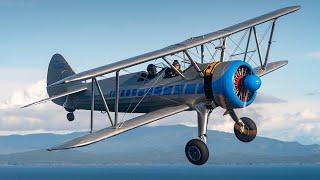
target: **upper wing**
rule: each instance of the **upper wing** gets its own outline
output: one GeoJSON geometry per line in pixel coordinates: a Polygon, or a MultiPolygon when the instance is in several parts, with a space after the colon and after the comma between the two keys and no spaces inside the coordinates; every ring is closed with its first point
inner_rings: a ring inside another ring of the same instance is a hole
{"type": "Polygon", "coordinates": [[[86,71],[70,76],[59,81],[53,84],[67,83],[74,81],[82,80],[86,80],[95,77],[120,70],[126,68],[146,62],[152,60],[183,51],[212,41],[221,38],[228,36],[246,29],[280,17],[298,10],[301,6],[293,6],[291,7],[283,8],[263,15],[243,22],[223,29],[218,31],[207,34],[186,40],[182,42],[166,47],[162,49],[147,53],[134,57],[103,66],[86,71]]]}
{"type": "Polygon", "coordinates": [[[158,120],[178,113],[189,109],[190,107],[187,105],[180,105],[178,106],[165,108],[158,110],[145,114],[124,122],[117,128],[113,127],[106,128],[90,134],[77,138],[60,145],[48,149],[49,151],[54,150],[58,150],[74,148],[89,145],[111,137],[125,132],[130,130],[147,124],[158,120]]]}
{"type": "Polygon", "coordinates": [[[260,77],[265,75],[282,67],[288,64],[288,61],[284,60],[282,61],[277,61],[270,63],[267,64],[263,70],[261,67],[256,67],[254,70],[257,75],[260,76],[260,77]]]}

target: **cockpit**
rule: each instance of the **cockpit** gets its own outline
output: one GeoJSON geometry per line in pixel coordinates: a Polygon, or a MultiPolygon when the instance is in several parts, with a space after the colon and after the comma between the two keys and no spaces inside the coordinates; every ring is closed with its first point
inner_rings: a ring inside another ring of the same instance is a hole
{"type": "Polygon", "coordinates": [[[147,67],[147,71],[141,73],[139,79],[138,77],[138,81],[143,81],[150,80],[163,73],[164,73],[163,79],[164,78],[170,78],[174,77],[179,76],[179,73],[183,73],[181,66],[181,65],[178,60],[174,60],[171,66],[172,67],[163,66],[165,67],[154,65],[156,64],[149,64],[147,67]]]}

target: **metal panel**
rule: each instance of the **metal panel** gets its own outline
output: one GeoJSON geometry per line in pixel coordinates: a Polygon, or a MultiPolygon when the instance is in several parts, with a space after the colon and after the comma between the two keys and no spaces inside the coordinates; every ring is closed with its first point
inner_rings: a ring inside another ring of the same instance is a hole
{"type": "Polygon", "coordinates": [[[178,105],[180,106],[170,107],[154,111],[140,116],[127,121],[126,121],[117,128],[113,127],[106,128],[98,131],[72,140],[60,145],[48,149],[49,151],[54,150],[58,150],[74,148],[89,145],[103,140],[122,133],[147,124],[158,120],[178,113],[189,109],[190,107],[187,105],[178,105]]]}
{"type": "Polygon", "coordinates": [[[155,59],[180,52],[212,41],[217,39],[222,38],[252,27],[277,18],[296,11],[300,9],[300,6],[293,6],[291,7],[283,8],[263,15],[243,22],[223,29],[215,32],[192,38],[170,46],[164,48],[127,59],[110,64],[96,68],[73,75],[65,78],[53,84],[54,85],[62,83],[67,83],[75,81],[84,80],[90,79],[90,78],[99,76],[113,72],[139,64],[155,59]]]}

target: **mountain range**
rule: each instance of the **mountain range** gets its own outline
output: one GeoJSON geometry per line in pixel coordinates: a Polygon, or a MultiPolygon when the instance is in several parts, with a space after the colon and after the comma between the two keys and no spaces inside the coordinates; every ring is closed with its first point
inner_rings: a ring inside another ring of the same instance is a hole
{"type": "MultiPolygon", "coordinates": [[[[0,136],[0,165],[20,165],[24,164],[35,165],[43,164],[47,165],[56,164],[89,165],[133,164],[183,164],[188,163],[184,153],[185,144],[191,139],[197,137],[197,128],[180,125],[175,125],[171,126],[149,126],[140,128],[92,145],[76,149],[50,152],[45,149],[52,146],[85,134],[84,132],[80,132],[68,134],[40,134],[20,135],[0,136]]],[[[230,133],[208,130],[208,147],[210,151],[210,156],[208,164],[258,164],[281,163],[292,163],[307,164],[320,162],[320,145],[303,145],[296,142],[286,142],[258,136],[253,142],[248,143],[244,143],[237,140],[234,134],[230,133]]]]}

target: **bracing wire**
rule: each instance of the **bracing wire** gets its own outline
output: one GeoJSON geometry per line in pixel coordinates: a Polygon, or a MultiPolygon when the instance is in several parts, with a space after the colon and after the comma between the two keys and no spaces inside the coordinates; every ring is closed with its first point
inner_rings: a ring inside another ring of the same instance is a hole
{"type": "MultiPolygon", "coordinates": [[[[236,46],[237,47],[233,50],[232,54],[235,54],[239,48],[242,52],[243,51],[241,47],[240,46],[243,40],[249,31],[248,29],[246,32],[245,30],[245,32],[242,36],[239,42],[237,43],[230,37],[227,38],[230,39],[236,46]]],[[[228,60],[230,61],[232,57],[232,55],[230,55],[228,60]]]]}
{"type": "MultiPolygon", "coordinates": [[[[267,28],[264,33],[258,44],[260,47],[260,45],[263,41],[265,37],[266,36],[268,31],[271,29],[272,25],[271,23],[268,28],[267,26],[267,28]]],[[[248,58],[253,61],[252,58],[255,54],[256,52],[256,51],[252,53],[251,56],[247,56],[251,58],[248,58]]],[[[256,62],[255,64],[257,65],[256,62]]]]}

